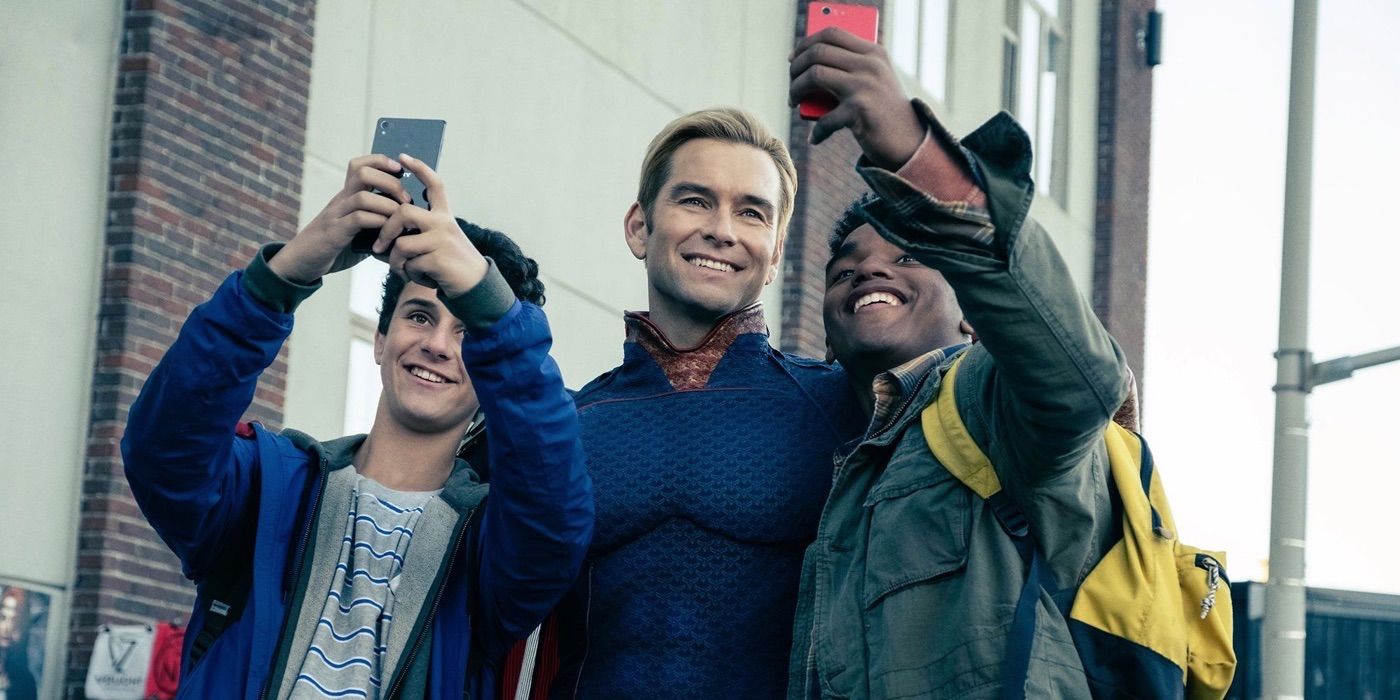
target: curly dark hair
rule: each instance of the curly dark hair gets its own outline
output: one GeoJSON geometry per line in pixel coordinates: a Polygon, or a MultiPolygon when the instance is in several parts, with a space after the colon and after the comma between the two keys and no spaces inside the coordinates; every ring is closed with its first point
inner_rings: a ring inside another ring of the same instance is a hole
{"type": "MultiPolygon", "coordinates": [[[[545,303],[544,283],[538,279],[538,265],[534,259],[526,257],[518,245],[504,233],[473,224],[457,217],[457,224],[481,254],[491,258],[519,300],[541,306],[545,303]]],[[[403,279],[391,271],[385,276],[381,305],[379,310],[378,329],[381,334],[387,333],[393,311],[405,286],[403,279]]]]}
{"type": "Polygon", "coordinates": [[[836,220],[836,224],[832,225],[832,237],[827,240],[830,256],[835,256],[851,233],[866,224],[871,223],[871,215],[867,210],[882,203],[880,198],[873,192],[868,192],[855,198],[855,202],[851,202],[836,220]]]}

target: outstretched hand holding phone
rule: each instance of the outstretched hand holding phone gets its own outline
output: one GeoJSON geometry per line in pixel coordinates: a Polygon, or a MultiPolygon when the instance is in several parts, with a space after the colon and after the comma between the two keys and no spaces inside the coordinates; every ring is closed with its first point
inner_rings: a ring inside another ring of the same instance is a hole
{"type": "Polygon", "coordinates": [[[845,127],[849,128],[865,154],[874,164],[894,171],[910,159],[921,144],[926,132],[898,78],[883,47],[834,26],[802,39],[790,56],[790,104],[795,105],[815,94],[827,93],[836,99],[836,105],[814,123],[810,141],[817,145],[845,127]]]}
{"type": "Polygon", "coordinates": [[[424,162],[403,154],[396,160],[378,154],[359,157],[349,162],[345,184],[320,213],[268,262],[273,271],[286,280],[307,285],[325,275],[352,267],[370,254],[352,250],[352,239],[364,229],[379,229],[371,251],[405,279],[443,291],[449,297],[460,295],[475,286],[486,275],[486,262],[455,222],[442,178],[424,162]],[[424,184],[426,200],[432,203],[432,211],[411,203],[399,176],[405,168],[424,184]]]}
{"type": "Polygon", "coordinates": [[[351,268],[369,255],[351,250],[351,242],[362,229],[379,229],[409,198],[399,179],[403,166],[390,157],[376,154],[358,157],[349,162],[343,187],[309,223],[269,261],[269,266],[283,279],[302,284],[308,284],[327,274],[351,268]]]}
{"type": "Polygon", "coordinates": [[[431,203],[431,210],[412,204],[403,204],[381,225],[379,236],[372,246],[376,257],[386,262],[393,271],[411,282],[441,290],[446,297],[455,297],[467,292],[483,279],[488,269],[485,259],[473,245],[458,225],[451,209],[445,187],[439,175],[425,163],[408,155],[401,154],[398,161],[424,184],[427,202],[431,203]]]}

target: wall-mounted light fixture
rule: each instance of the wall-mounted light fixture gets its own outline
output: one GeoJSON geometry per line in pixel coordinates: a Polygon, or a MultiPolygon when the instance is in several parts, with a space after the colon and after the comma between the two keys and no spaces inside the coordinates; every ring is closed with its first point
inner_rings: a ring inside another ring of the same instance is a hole
{"type": "Polygon", "coordinates": [[[1146,20],[1146,27],[1143,34],[1143,48],[1146,65],[1151,68],[1161,64],[1162,36],[1162,13],[1156,10],[1152,10],[1147,13],[1146,20]]]}

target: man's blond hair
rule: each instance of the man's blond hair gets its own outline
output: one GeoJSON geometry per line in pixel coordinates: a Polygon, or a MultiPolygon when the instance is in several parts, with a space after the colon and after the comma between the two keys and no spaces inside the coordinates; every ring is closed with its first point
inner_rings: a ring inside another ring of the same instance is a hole
{"type": "Polygon", "coordinates": [[[691,113],[673,120],[651,141],[643,161],[637,200],[650,219],[655,201],[669,176],[672,156],[683,144],[696,139],[712,139],[751,146],[766,153],[777,168],[780,179],[781,198],[778,204],[776,233],[780,242],[785,236],[794,206],[797,183],[796,171],[788,149],[782,141],[771,134],[754,115],[736,108],[712,108],[691,113]]]}

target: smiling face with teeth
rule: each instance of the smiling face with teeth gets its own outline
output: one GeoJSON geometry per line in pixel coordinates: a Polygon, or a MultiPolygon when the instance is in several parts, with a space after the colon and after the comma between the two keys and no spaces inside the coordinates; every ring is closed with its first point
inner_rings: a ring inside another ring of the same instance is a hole
{"type": "Polygon", "coordinates": [[[930,351],[965,341],[963,315],[952,289],[940,273],[926,266],[883,238],[868,223],[858,227],[843,241],[828,265],[823,310],[828,343],[834,355],[854,374],[872,377],[930,351]]]}
{"type": "Polygon", "coordinates": [[[436,434],[452,431],[459,435],[464,432],[477,410],[478,402],[461,356],[461,346],[465,326],[438,299],[435,290],[413,283],[404,286],[393,312],[386,333],[375,333],[374,358],[379,365],[383,388],[374,427],[381,430],[381,421],[389,421],[413,433],[436,434]]]}
{"type": "Polygon", "coordinates": [[[648,280],[650,317],[673,340],[702,337],[723,316],[753,304],[766,284],[774,279],[782,251],[776,223],[781,192],[779,171],[768,154],[753,146],[706,138],[687,141],[672,156],[667,177],[649,211],[638,202],[631,207],[624,221],[627,242],[634,255],[645,262],[648,280]]]}

